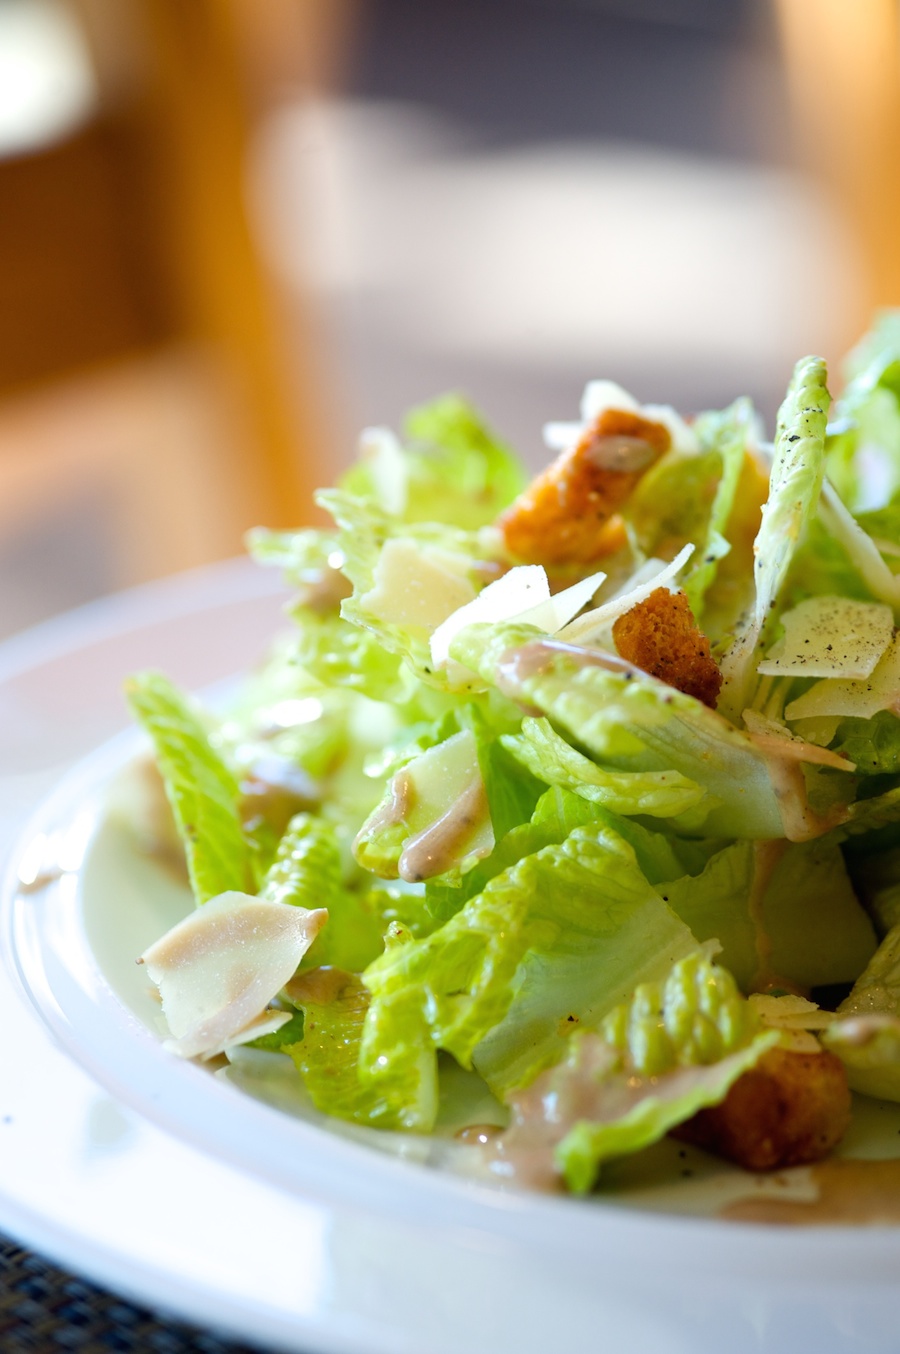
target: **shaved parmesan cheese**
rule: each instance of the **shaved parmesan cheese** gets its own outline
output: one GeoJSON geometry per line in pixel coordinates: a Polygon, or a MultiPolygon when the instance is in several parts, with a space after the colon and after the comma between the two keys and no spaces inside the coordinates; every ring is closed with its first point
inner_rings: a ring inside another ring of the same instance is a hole
{"type": "Polygon", "coordinates": [[[210,1058],[235,1041],[265,1013],[268,1004],[288,981],[329,915],[324,909],[309,910],[232,891],[217,896],[184,919],[146,950],[140,958],[160,992],[164,1012],[172,1037],[164,1046],[180,1056],[210,1058]]]}
{"type": "Polygon", "coordinates": [[[431,637],[431,654],[436,667],[444,666],[449,656],[449,646],[455,635],[468,626],[476,623],[505,621],[550,600],[550,590],[546,572],[541,565],[524,565],[513,568],[500,578],[483,589],[477,597],[458,608],[438,625],[431,637]]]}
{"type": "Polygon", "coordinates": [[[784,716],[791,721],[825,717],[844,717],[870,718],[884,708],[900,715],[900,636],[894,636],[869,678],[855,680],[830,678],[820,681],[786,707],[784,716]]]}
{"type": "Polygon", "coordinates": [[[359,606],[374,617],[386,623],[433,629],[459,608],[474,599],[475,589],[467,578],[455,572],[432,552],[426,551],[412,541],[390,540],[382,548],[374,573],[374,587],[359,598],[359,606]]]}
{"type": "Polygon", "coordinates": [[[629,611],[658,588],[668,586],[677,576],[692,555],[695,547],[689,543],[683,547],[674,560],[665,565],[657,561],[658,567],[648,576],[647,566],[643,566],[636,576],[641,580],[618,596],[577,618],[558,632],[558,637],[566,642],[590,646],[593,641],[603,636],[615,620],[629,611]]]}
{"type": "Polygon", "coordinates": [[[510,618],[517,622],[533,625],[549,633],[554,633],[571,621],[594,596],[606,579],[605,572],[598,572],[574,584],[537,605],[510,618]]]}
{"type": "Polygon", "coordinates": [[[291,1012],[276,1008],[271,1008],[264,1011],[237,1035],[222,1044],[219,1049],[204,1055],[208,1058],[223,1052],[227,1054],[233,1049],[269,1034],[274,1033],[291,1019],[291,1012]]]}
{"type": "Polygon", "coordinates": [[[544,441],[549,450],[556,452],[563,452],[574,446],[580,439],[584,430],[584,424],[573,422],[550,422],[544,425],[543,432],[544,441]]]}
{"type": "Polygon", "coordinates": [[[495,582],[489,585],[472,601],[455,612],[435,630],[431,638],[431,655],[436,668],[446,667],[451,684],[471,684],[473,674],[466,668],[449,658],[450,643],[461,630],[474,623],[510,621],[533,625],[547,633],[554,633],[571,620],[592,598],[607,577],[605,573],[596,573],[551,596],[546,572],[541,565],[524,565],[513,568],[495,582]]]}
{"type": "Polygon", "coordinates": [[[893,632],[893,615],[890,607],[879,603],[868,603],[838,596],[811,597],[781,616],[785,634],[757,667],[761,675],[864,679],[870,676],[891,640],[893,632]]]}
{"type": "Polygon", "coordinates": [[[798,995],[790,994],[775,996],[763,993],[750,993],[749,1002],[766,1027],[793,1030],[813,1030],[827,1028],[836,1018],[835,1013],[823,1010],[814,1003],[798,995]]]}

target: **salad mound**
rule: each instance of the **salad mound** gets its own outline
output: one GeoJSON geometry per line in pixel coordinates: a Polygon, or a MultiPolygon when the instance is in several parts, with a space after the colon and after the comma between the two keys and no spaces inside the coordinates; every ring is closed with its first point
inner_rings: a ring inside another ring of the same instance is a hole
{"type": "Polygon", "coordinates": [[[900,314],[886,313],[851,357],[847,385],[833,412],[822,359],[798,362],[770,445],[749,400],[685,420],[667,407],[643,406],[610,381],[588,384],[578,420],[546,427],[552,461],[530,484],[519,463],[466,402],[449,395],[410,413],[402,440],[383,428],[364,432],[358,462],[318,500],[334,520],[332,529],[250,533],[249,548],[259,563],[283,569],[294,588],[290,629],[226,711],[205,711],[158,673],[129,682],[130,705],[151,739],[198,909],[141,956],[162,1000],[173,1055],[220,1062],[248,1046],[288,1057],[318,1111],[371,1128],[426,1134],[439,1131],[443,1083],[456,1063],[493,1096],[495,1126],[469,1129],[490,1173],[589,1191],[605,1163],[675,1133],[755,1170],[816,1160],[837,1145],[851,1116],[850,1090],[900,1101],[900,460],[900,314]]]}

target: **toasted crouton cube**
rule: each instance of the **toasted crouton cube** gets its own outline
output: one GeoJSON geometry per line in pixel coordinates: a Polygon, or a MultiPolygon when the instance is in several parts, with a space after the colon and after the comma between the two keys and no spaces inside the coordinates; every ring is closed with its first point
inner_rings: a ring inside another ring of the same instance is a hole
{"type": "Polygon", "coordinates": [[[624,529],[617,514],[642,476],[671,445],[669,429],[628,410],[605,409],[586,430],[574,447],[564,453],[533,481],[498,520],[509,552],[521,562],[554,565],[588,564],[621,548],[625,541],[624,529]]]}
{"type": "Polygon", "coordinates": [[[619,655],[649,674],[715,709],[722,681],[721,672],[711,655],[709,642],[697,625],[685,594],[660,587],[616,620],[613,626],[613,638],[619,655]]]}
{"type": "Polygon", "coordinates": [[[764,1054],[759,1063],[736,1080],[722,1104],[701,1111],[675,1131],[675,1136],[723,1157],[750,1171],[766,1171],[818,1161],[828,1155],[841,1139],[850,1121],[851,1100],[844,1066],[838,1058],[827,1051],[808,1053],[777,1047],[764,1054]]]}

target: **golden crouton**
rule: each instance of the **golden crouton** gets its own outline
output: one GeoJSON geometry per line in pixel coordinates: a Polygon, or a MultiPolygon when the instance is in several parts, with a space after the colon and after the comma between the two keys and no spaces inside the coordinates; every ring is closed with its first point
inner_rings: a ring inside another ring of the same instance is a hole
{"type": "Polygon", "coordinates": [[[759,1063],[736,1081],[721,1105],[703,1110],[676,1130],[672,1135],[730,1160],[750,1171],[764,1171],[813,1162],[824,1158],[838,1144],[850,1121],[851,1101],[844,1065],[828,1051],[808,1053],[777,1047],[764,1054],[759,1063]]]}
{"type": "Polygon", "coordinates": [[[643,475],[671,445],[669,429],[628,410],[605,409],[585,431],[575,447],[565,452],[534,480],[498,520],[508,551],[519,561],[549,565],[588,564],[621,548],[625,541],[624,527],[616,514],[643,475]]]}
{"type": "Polygon", "coordinates": [[[718,698],[722,680],[721,672],[711,655],[709,642],[697,625],[684,592],[672,593],[661,586],[615,621],[613,628],[613,638],[619,655],[647,673],[714,708],[718,698]]]}

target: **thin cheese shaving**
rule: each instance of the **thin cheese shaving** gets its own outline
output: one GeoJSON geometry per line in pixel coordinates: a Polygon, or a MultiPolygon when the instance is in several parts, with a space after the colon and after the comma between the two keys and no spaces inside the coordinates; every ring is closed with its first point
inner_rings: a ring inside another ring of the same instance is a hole
{"type": "Polygon", "coordinates": [[[890,607],[880,603],[869,603],[838,596],[820,596],[807,599],[781,617],[785,633],[758,666],[760,675],[863,679],[870,676],[884,653],[893,636],[893,615],[890,607]]]}
{"type": "Polygon", "coordinates": [[[785,708],[785,717],[791,721],[820,717],[849,717],[870,718],[881,710],[890,710],[900,715],[900,635],[894,637],[869,677],[859,680],[826,678],[818,682],[785,708]]]}
{"type": "Polygon", "coordinates": [[[597,640],[605,636],[614,621],[651,595],[657,588],[668,585],[674,581],[693,553],[695,546],[689,542],[669,564],[660,563],[659,568],[647,577],[647,566],[643,566],[640,572],[642,581],[599,607],[587,612],[558,631],[558,637],[566,642],[589,646],[597,640]]]}
{"type": "Polygon", "coordinates": [[[172,1037],[165,1046],[179,1056],[210,1058],[232,1043],[264,1014],[269,1003],[289,979],[327,919],[327,910],[309,910],[232,891],[220,894],[184,919],[146,950],[140,959],[160,992],[164,1014],[172,1037]]]}
{"type": "Polygon", "coordinates": [[[591,600],[607,577],[603,572],[593,574],[552,596],[546,572],[540,565],[516,566],[495,582],[489,585],[472,601],[451,614],[434,632],[431,638],[431,655],[437,668],[448,663],[450,642],[461,630],[474,623],[511,621],[533,625],[549,634],[554,633],[569,622],[591,600]]]}

